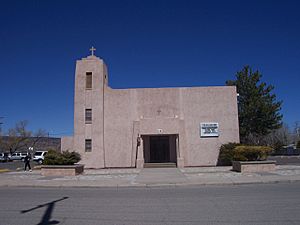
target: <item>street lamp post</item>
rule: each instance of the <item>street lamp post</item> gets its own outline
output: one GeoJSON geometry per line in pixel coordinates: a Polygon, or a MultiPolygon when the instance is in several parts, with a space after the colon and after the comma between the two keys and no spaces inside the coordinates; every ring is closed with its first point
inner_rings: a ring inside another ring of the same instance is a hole
{"type": "Polygon", "coordinates": [[[29,147],[28,149],[30,154],[31,151],[33,154],[33,147],[29,147]]]}

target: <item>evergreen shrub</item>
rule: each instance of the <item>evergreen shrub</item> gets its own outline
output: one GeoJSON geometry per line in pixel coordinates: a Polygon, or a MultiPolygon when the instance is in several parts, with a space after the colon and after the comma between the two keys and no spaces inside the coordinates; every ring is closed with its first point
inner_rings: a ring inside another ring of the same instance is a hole
{"type": "Polygon", "coordinates": [[[220,147],[219,158],[218,156],[218,161],[217,165],[222,166],[228,166],[232,165],[232,162],[234,154],[234,149],[236,146],[240,146],[242,144],[237,143],[233,143],[229,142],[231,143],[224,144],[220,147]]]}
{"type": "Polygon", "coordinates": [[[266,160],[268,155],[270,154],[273,149],[271,147],[265,146],[238,146],[234,148],[234,152],[233,159],[235,161],[257,161],[266,160]]]}
{"type": "Polygon", "coordinates": [[[46,165],[73,165],[81,160],[81,157],[79,153],[72,151],[73,152],[65,151],[64,151],[61,153],[54,150],[49,150],[46,156],[45,157],[43,164],[46,165]]]}
{"type": "Polygon", "coordinates": [[[232,165],[232,161],[259,161],[266,160],[268,155],[270,154],[273,149],[271,147],[265,146],[253,146],[243,145],[235,143],[229,143],[221,146],[219,155],[218,164],[224,166],[228,166],[232,165]]]}

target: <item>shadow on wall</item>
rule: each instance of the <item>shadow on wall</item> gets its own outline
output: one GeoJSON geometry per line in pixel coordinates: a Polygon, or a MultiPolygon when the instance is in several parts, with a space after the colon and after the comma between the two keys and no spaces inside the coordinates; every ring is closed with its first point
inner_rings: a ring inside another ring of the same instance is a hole
{"type": "Polygon", "coordinates": [[[63,197],[63,198],[40,205],[37,206],[33,208],[27,210],[23,210],[22,209],[21,214],[29,213],[28,212],[44,207],[48,207],[47,208],[41,220],[37,225],[48,225],[59,224],[60,221],[54,220],[51,221],[51,216],[56,202],[62,201],[67,199],[70,197],[63,197]]]}

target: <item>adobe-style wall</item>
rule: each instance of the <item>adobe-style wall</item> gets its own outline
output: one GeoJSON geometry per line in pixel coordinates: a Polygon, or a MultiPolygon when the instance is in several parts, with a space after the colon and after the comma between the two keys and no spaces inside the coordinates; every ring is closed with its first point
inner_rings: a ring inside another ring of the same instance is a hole
{"type": "Polygon", "coordinates": [[[184,160],[184,166],[216,166],[220,145],[229,142],[239,142],[237,111],[236,92],[235,87],[197,87],[195,88],[164,88],[134,89],[114,90],[109,88],[105,90],[105,115],[104,119],[105,129],[105,159],[107,167],[133,167],[136,156],[136,143],[137,135],[148,135],[179,134],[179,146],[180,154],[184,160]],[[206,138],[200,137],[200,122],[219,122],[219,137],[212,137],[206,138]],[[134,121],[139,125],[134,127],[134,121]]]}
{"type": "Polygon", "coordinates": [[[103,107],[104,103],[103,96],[105,79],[107,72],[105,63],[97,57],[93,56],[89,56],[81,60],[77,60],[76,64],[75,79],[74,113],[74,149],[81,154],[82,158],[81,163],[93,168],[101,168],[105,167],[104,162],[104,135],[103,128],[104,130],[103,119],[103,107]],[[89,108],[93,110],[93,121],[90,125],[85,122],[85,109],[89,108]],[[92,72],[92,89],[86,89],[86,72],[92,72]],[[85,139],[92,139],[92,152],[85,152],[85,139]]]}
{"type": "Polygon", "coordinates": [[[237,104],[236,91],[235,87],[202,87],[198,88],[186,88],[182,90],[182,101],[186,139],[187,146],[186,148],[185,161],[187,166],[203,166],[216,165],[220,146],[225,143],[232,142],[239,142],[239,136],[238,117],[237,104]],[[200,137],[199,131],[201,122],[219,122],[219,137],[200,137]]]}
{"type": "Polygon", "coordinates": [[[74,151],[74,143],[73,136],[65,136],[61,138],[61,149],[64,151],[74,151]]]}
{"type": "MultiPolygon", "coordinates": [[[[77,61],[76,67],[74,121],[74,129],[73,148],[81,154],[83,159],[81,163],[85,164],[87,168],[130,167],[137,167],[137,157],[141,166],[143,162],[143,146],[138,146],[138,137],[145,137],[145,135],[176,135],[177,157],[178,166],[214,166],[217,162],[220,144],[230,142],[239,142],[238,118],[236,88],[227,86],[219,87],[162,88],[118,89],[112,89],[107,86],[108,82],[107,70],[103,60],[93,56],[77,61]],[[200,124],[204,122],[217,122],[219,126],[219,137],[200,137],[200,124]],[[86,72],[93,72],[93,87],[90,91],[85,89],[85,78],[86,72]],[[85,124],[85,108],[93,108],[93,120],[91,124],[85,124]],[[92,152],[85,152],[85,142],[87,138],[92,140],[92,152]]],[[[62,144],[62,148],[66,148],[72,141],[66,142],[62,144]]]]}
{"type": "Polygon", "coordinates": [[[136,118],[135,96],[134,90],[113,90],[109,88],[105,88],[104,121],[104,125],[105,161],[105,167],[134,167],[135,154],[134,150],[136,145],[137,144],[132,142],[136,141],[136,137],[133,137],[133,122],[136,118]]]}

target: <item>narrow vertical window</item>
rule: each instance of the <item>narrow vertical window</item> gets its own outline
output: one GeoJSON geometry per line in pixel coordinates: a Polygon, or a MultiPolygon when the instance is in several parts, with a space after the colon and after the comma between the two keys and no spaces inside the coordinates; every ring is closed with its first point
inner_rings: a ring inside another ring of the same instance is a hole
{"type": "Polygon", "coordinates": [[[92,89],[92,72],[86,72],[86,89],[92,89]]]}
{"type": "Polygon", "coordinates": [[[85,109],[85,122],[88,123],[92,123],[92,109],[85,109]]]}
{"type": "Polygon", "coordinates": [[[92,140],[90,139],[85,139],[85,152],[91,152],[92,150],[92,140]]]}

